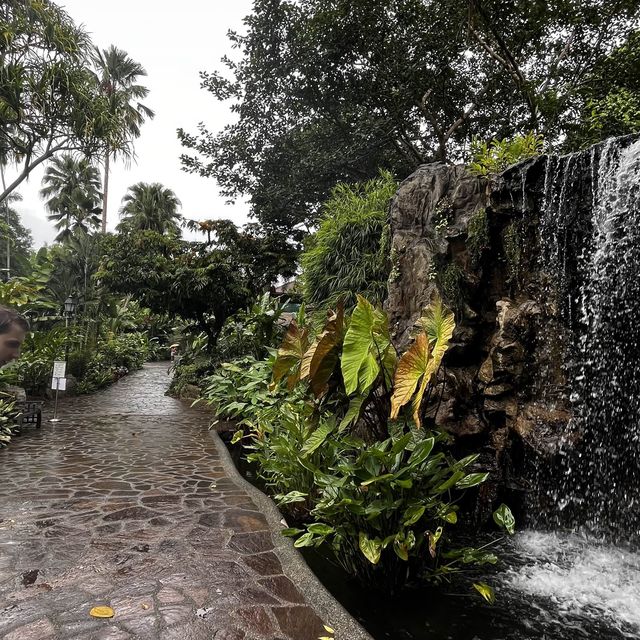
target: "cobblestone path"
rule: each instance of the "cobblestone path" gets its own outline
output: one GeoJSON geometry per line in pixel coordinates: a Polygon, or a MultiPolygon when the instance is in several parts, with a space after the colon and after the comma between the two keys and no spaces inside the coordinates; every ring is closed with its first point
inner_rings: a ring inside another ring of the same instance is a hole
{"type": "Polygon", "coordinates": [[[208,417],[163,394],[168,382],[165,365],[149,365],[97,395],[67,399],[61,408],[61,423],[44,422],[41,431],[30,430],[0,453],[0,638],[7,640],[119,640],[134,639],[187,640],[314,639],[324,634],[321,620],[283,570],[266,521],[245,489],[226,475],[214,441],[206,429],[208,417]],[[113,607],[116,616],[109,620],[92,619],[88,611],[97,604],[113,607]]]}

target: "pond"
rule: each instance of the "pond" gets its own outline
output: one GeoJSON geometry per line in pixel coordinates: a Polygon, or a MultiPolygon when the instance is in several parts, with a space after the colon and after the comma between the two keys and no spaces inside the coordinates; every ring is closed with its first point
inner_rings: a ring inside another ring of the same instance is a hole
{"type": "MultiPolygon", "coordinates": [[[[395,597],[365,589],[355,581],[323,550],[302,549],[306,562],[329,591],[377,640],[628,640],[640,638],[640,553],[633,548],[614,546],[579,533],[563,532],[522,531],[512,538],[501,542],[495,550],[501,561],[500,566],[482,578],[495,588],[497,600],[494,605],[486,604],[470,587],[470,583],[459,583],[440,589],[427,586],[408,590],[395,597]]],[[[253,468],[241,457],[239,446],[230,447],[234,462],[245,478],[263,490],[253,468]]]]}

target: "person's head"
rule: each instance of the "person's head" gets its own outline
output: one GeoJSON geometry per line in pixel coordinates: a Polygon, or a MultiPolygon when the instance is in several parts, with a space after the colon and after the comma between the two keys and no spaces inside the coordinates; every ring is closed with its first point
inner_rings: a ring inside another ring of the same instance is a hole
{"type": "Polygon", "coordinates": [[[0,367],[19,357],[21,346],[29,329],[29,324],[25,318],[13,310],[0,306],[0,367]]]}

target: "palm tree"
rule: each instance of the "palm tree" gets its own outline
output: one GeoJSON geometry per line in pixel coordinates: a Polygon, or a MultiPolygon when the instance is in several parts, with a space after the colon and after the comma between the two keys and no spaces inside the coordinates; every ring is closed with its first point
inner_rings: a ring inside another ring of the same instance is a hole
{"type": "Polygon", "coordinates": [[[47,198],[45,205],[49,212],[48,219],[56,222],[56,227],[60,232],[54,241],[67,241],[77,230],[87,233],[100,226],[100,200],[102,195],[99,171],[86,158],[76,159],[72,154],[63,154],[53,158],[46,170],[42,181],[43,187],[40,192],[41,198],[47,198]]]}
{"type": "Polygon", "coordinates": [[[107,148],[105,152],[104,183],[102,214],[102,233],[106,232],[108,188],[110,157],[120,152],[129,157],[133,156],[132,145],[133,139],[140,137],[140,128],[146,117],[152,119],[155,113],[139,101],[148,96],[149,90],[145,87],[136,83],[139,77],[147,75],[145,69],[130,57],[126,52],[112,45],[109,49],[103,50],[96,48],[94,54],[94,63],[98,72],[98,77],[103,94],[108,98],[110,112],[123,118],[128,134],[127,145],[123,148],[107,148]]]}
{"type": "Polygon", "coordinates": [[[179,200],[173,191],[159,183],[148,183],[140,182],[128,188],[128,193],[122,198],[123,205],[120,210],[120,214],[123,220],[118,227],[121,230],[152,230],[162,234],[180,235],[180,224],[183,218],[178,212],[178,208],[181,204],[179,200]]]}

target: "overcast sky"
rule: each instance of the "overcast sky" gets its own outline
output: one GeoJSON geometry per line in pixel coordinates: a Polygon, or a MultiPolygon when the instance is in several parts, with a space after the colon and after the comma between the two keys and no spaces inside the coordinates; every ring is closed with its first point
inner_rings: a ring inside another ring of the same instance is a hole
{"type": "MultiPolygon", "coordinates": [[[[155,111],[155,118],[143,124],[141,137],[134,143],[138,161],[127,168],[120,162],[113,163],[110,171],[108,228],[113,229],[118,222],[120,202],[129,186],[139,181],[160,182],[175,191],[182,204],[182,212],[187,218],[200,219],[226,217],[242,225],[247,219],[248,206],[241,202],[228,206],[219,194],[215,181],[182,172],[178,158],[183,150],[177,139],[176,130],[179,126],[194,133],[200,121],[216,132],[233,119],[228,104],[218,103],[210,93],[200,87],[199,70],[223,69],[219,59],[226,54],[233,58],[234,53],[226,36],[227,29],[243,30],[242,19],[251,12],[252,0],[182,0],[176,3],[151,0],[60,0],[59,3],[76,22],[84,25],[96,45],[104,49],[113,44],[124,50],[146,69],[148,76],[141,80],[151,91],[144,103],[155,111]]],[[[56,233],[51,223],[47,221],[43,203],[38,194],[43,170],[37,170],[18,188],[24,200],[14,206],[22,216],[22,223],[32,230],[36,247],[53,240],[56,233]]]]}

